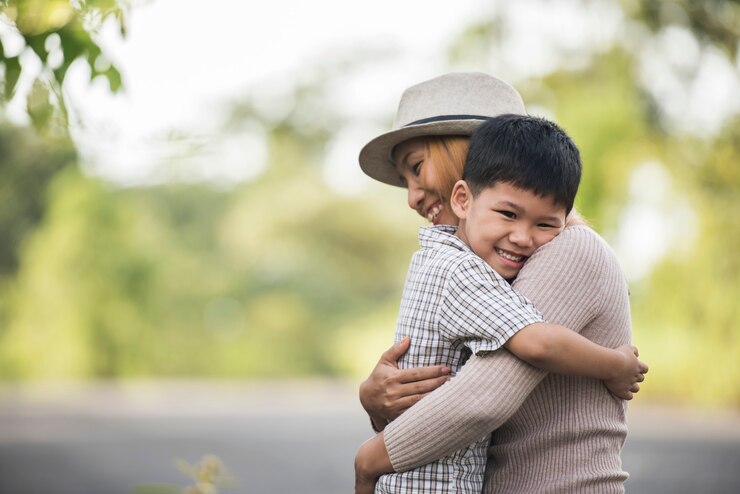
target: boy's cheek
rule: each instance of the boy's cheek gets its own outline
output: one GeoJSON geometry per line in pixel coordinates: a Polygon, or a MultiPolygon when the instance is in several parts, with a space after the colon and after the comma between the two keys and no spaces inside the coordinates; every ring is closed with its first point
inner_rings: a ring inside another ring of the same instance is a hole
{"type": "Polygon", "coordinates": [[[561,228],[559,229],[555,229],[551,232],[549,232],[542,237],[542,242],[537,246],[541,246],[551,241],[557,237],[564,229],[565,228],[561,228]]]}

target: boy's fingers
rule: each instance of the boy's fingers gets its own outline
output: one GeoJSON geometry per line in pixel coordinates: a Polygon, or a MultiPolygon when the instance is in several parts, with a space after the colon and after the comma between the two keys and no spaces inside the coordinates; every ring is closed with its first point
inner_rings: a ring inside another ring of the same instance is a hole
{"type": "Polygon", "coordinates": [[[637,347],[635,346],[631,346],[631,348],[633,352],[636,357],[639,357],[639,351],[637,347]]]}
{"type": "Polygon", "coordinates": [[[399,382],[403,384],[411,383],[433,379],[449,375],[450,369],[444,366],[438,365],[439,366],[416,367],[417,368],[404,369],[399,372],[399,382]]]}
{"type": "Polygon", "coordinates": [[[639,361],[640,367],[640,371],[642,374],[646,374],[647,373],[649,368],[648,365],[643,362],[639,361]]]}
{"type": "Polygon", "coordinates": [[[635,383],[630,387],[630,391],[633,393],[635,393],[639,392],[640,388],[639,384],[635,383]]]}
{"type": "Polygon", "coordinates": [[[627,400],[631,400],[633,397],[632,393],[628,391],[626,391],[624,392],[614,393],[616,396],[622,399],[627,400]]]}

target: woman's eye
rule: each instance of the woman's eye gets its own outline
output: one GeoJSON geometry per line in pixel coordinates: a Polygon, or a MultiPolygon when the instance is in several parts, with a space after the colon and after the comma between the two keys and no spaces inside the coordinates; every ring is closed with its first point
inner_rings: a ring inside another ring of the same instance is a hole
{"type": "Polygon", "coordinates": [[[423,162],[421,161],[419,161],[419,162],[412,166],[412,170],[414,174],[414,175],[418,176],[423,162]]]}

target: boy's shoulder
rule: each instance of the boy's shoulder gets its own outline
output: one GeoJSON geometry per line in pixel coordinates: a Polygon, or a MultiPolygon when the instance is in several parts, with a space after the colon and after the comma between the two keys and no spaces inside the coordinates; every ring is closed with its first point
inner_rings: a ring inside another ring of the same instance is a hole
{"type": "Polygon", "coordinates": [[[472,256],[477,257],[466,243],[456,236],[457,227],[448,225],[437,225],[428,227],[421,227],[419,231],[419,243],[420,247],[417,253],[428,257],[448,260],[451,262],[459,262],[472,256]]]}
{"type": "Polygon", "coordinates": [[[415,254],[413,263],[417,269],[428,274],[434,272],[438,276],[448,278],[456,276],[470,276],[474,272],[476,277],[480,276],[498,282],[504,280],[484,260],[475,254],[469,246],[455,235],[457,228],[453,226],[443,225],[428,227],[422,227],[419,232],[420,248],[415,254]]]}

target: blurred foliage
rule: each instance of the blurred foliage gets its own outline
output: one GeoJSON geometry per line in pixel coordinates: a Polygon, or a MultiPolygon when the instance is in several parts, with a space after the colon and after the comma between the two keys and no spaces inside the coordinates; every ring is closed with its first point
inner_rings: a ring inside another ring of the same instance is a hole
{"type": "Polygon", "coordinates": [[[57,175],[50,189],[50,209],[23,251],[21,266],[9,294],[10,306],[0,353],[3,375],[19,377],[187,375],[216,376],[281,376],[311,373],[336,374],[347,369],[335,359],[334,335],[350,320],[363,320],[376,312],[395,313],[408,257],[414,249],[412,214],[407,223],[394,221],[401,191],[382,191],[395,197],[379,206],[367,198],[343,198],[332,192],[319,176],[322,144],[316,138],[305,139],[286,124],[271,122],[268,168],[260,178],[229,191],[202,185],[173,184],[161,187],[118,189],[71,168],[57,175]]]}
{"type": "MultiPolygon", "coordinates": [[[[736,117],[725,124],[720,133],[705,138],[693,137],[666,125],[667,114],[638,75],[644,42],[668,29],[687,29],[700,45],[719,48],[737,72],[735,61],[740,36],[740,7],[737,1],[685,1],[623,0],[621,4],[630,21],[643,29],[631,30],[632,39],[595,56],[586,50],[581,56],[589,62],[576,69],[564,68],[542,78],[526,80],[517,85],[528,107],[545,108],[573,136],[583,155],[584,174],[576,205],[594,227],[611,242],[617,241],[617,227],[625,207],[633,200],[628,189],[636,171],[646,163],[656,163],[668,173],[672,209],[663,219],[667,223],[678,224],[686,244],[673,245],[665,257],[654,265],[649,275],[631,283],[634,340],[652,369],[639,398],[740,407],[740,310],[736,301],[740,288],[740,259],[733,251],[740,239],[740,120],[736,117]],[[696,224],[681,216],[681,204],[687,201],[697,220],[696,224]]],[[[492,59],[500,49],[505,19],[495,16],[467,28],[449,51],[451,63],[464,66],[472,59],[492,59]]],[[[684,68],[683,77],[696,77],[698,67],[684,68]]],[[[656,182],[655,187],[656,193],[664,184],[656,182]]]]}
{"type": "Polygon", "coordinates": [[[734,59],[738,52],[738,40],[740,36],[740,1],[733,0],[622,0],[626,13],[639,20],[653,32],[657,32],[669,26],[683,27],[689,29],[698,40],[719,47],[734,59]]]}
{"type": "Polygon", "coordinates": [[[676,181],[679,194],[689,199],[699,220],[691,245],[678,245],[655,268],[651,276],[636,287],[633,312],[644,356],[649,354],[652,365],[650,377],[651,394],[657,399],[679,401],[688,399],[711,404],[730,404],[740,408],[740,309],[737,302],[740,291],[740,258],[733,247],[740,244],[740,119],[735,119],[717,136],[708,142],[685,138],[672,140],[665,150],[665,158],[676,181]]]}
{"type": "MultiPolygon", "coordinates": [[[[332,110],[333,90],[352,66],[332,60],[274,98],[292,103],[287,110],[270,112],[270,105],[252,98],[234,104],[228,130],[257,127],[266,140],[267,165],[260,177],[230,188],[178,181],[159,186],[122,188],[79,172],[70,144],[6,125],[0,127],[0,235],[0,376],[11,379],[48,377],[211,376],[219,377],[365,374],[390,341],[408,259],[416,246],[415,229],[421,222],[405,208],[404,191],[372,183],[365,193],[350,197],[336,193],[321,176],[329,145],[348,117],[332,110]]],[[[697,137],[676,131],[639,75],[639,43],[621,43],[594,54],[584,45],[584,61],[544,76],[516,82],[529,108],[544,108],[573,136],[581,150],[586,167],[577,206],[608,241],[615,242],[624,211],[635,200],[629,189],[645,163],[655,163],[670,176],[667,221],[680,204],[688,203],[696,221],[677,222],[684,233],[649,273],[631,284],[635,341],[652,370],[640,398],[740,406],[740,316],[735,298],[740,291],[740,260],[733,250],[740,241],[740,119],[730,119],[717,134],[697,137]]],[[[623,1],[624,11],[646,39],[676,24],[691,31],[699,42],[717,47],[730,58],[737,51],[737,2],[623,1]]],[[[449,50],[451,68],[490,58],[506,34],[501,16],[493,15],[461,33],[449,50]]],[[[87,8],[115,5],[111,2],[75,4],[75,16],[87,8]]],[[[394,108],[389,108],[381,123],[386,125],[394,108]]]]}
{"type": "Polygon", "coordinates": [[[0,202],[0,239],[0,278],[14,274],[18,266],[18,255],[22,241],[38,224],[43,216],[47,201],[44,192],[47,185],[62,168],[76,164],[76,154],[69,140],[59,140],[43,139],[28,129],[16,128],[6,124],[0,124],[0,202]]]}
{"type": "Polygon", "coordinates": [[[62,86],[69,69],[77,61],[84,63],[90,71],[90,80],[100,76],[108,80],[112,92],[121,90],[121,75],[117,68],[106,58],[94,36],[106,21],[115,22],[122,36],[126,33],[126,10],[129,6],[129,2],[121,0],[0,0],[0,21],[9,26],[12,33],[19,35],[22,41],[18,50],[7,35],[0,39],[0,64],[3,68],[4,101],[12,99],[18,91],[22,71],[34,71],[31,65],[22,58],[27,55],[39,61],[42,69],[30,75],[34,83],[27,95],[27,112],[36,129],[47,130],[52,125],[56,131],[67,129],[68,113],[62,86]],[[55,114],[61,122],[53,122],[55,114]]]}
{"type": "Polygon", "coordinates": [[[237,482],[219,457],[211,454],[205,454],[196,465],[179,458],[175,463],[178,469],[192,480],[193,484],[184,488],[176,485],[164,484],[148,484],[138,485],[133,489],[134,494],[218,494],[220,487],[228,488],[237,486],[237,482]]]}

